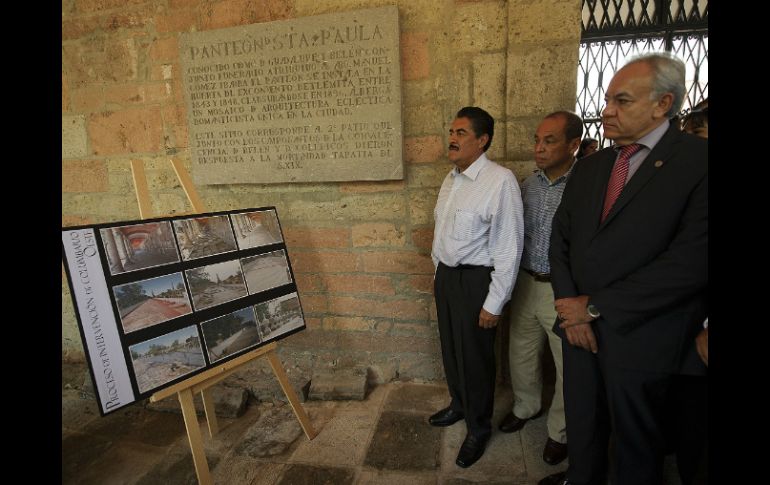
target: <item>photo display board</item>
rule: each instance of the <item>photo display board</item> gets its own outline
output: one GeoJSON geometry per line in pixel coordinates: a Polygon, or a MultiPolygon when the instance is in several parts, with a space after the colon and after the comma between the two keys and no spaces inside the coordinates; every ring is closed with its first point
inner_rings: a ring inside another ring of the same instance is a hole
{"type": "Polygon", "coordinates": [[[62,237],[64,264],[80,331],[102,416],[162,389],[272,341],[281,339],[305,328],[305,320],[275,206],[232,211],[63,228],[62,237]]]}

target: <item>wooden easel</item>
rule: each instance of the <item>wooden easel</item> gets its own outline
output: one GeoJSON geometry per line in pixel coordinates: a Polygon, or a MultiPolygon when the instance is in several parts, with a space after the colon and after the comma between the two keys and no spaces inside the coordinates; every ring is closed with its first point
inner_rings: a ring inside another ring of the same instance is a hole
{"type": "MultiPolygon", "coordinates": [[[[317,435],[296,394],[276,353],[277,345],[274,341],[268,344],[155,393],[150,398],[150,402],[156,402],[177,393],[180,403],[192,454],[198,482],[203,485],[213,485],[203,446],[203,442],[192,397],[200,391],[210,436],[214,436],[218,431],[218,427],[211,387],[238,370],[246,364],[257,358],[266,357],[304,432],[310,441],[317,435]]],[[[143,162],[139,160],[131,160],[131,166],[133,179],[141,218],[145,219],[151,216],[152,210],[143,162]]],[[[172,159],[171,163],[185,193],[193,208],[195,213],[202,213],[206,211],[202,202],[185,167],[177,160],[172,159]]]]}

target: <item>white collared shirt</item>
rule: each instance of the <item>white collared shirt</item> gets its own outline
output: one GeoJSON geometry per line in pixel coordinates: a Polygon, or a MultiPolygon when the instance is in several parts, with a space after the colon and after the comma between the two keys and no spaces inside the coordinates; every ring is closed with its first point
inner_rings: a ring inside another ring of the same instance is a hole
{"type": "Polygon", "coordinates": [[[518,271],[522,252],[524,231],[522,198],[518,182],[511,171],[491,161],[483,154],[461,173],[455,166],[443,181],[434,211],[435,226],[432,253],[434,267],[440,262],[452,267],[462,264],[493,267],[489,291],[483,307],[487,312],[499,316],[503,306],[510,298],[518,271]]]}

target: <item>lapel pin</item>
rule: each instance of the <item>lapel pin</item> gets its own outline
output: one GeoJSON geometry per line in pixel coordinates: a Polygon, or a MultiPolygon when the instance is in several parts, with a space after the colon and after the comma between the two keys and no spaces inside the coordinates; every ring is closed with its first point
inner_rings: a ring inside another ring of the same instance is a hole
{"type": "Polygon", "coordinates": [[[664,162],[661,160],[657,160],[654,164],[654,165],[656,168],[660,168],[663,164],[664,162]]]}

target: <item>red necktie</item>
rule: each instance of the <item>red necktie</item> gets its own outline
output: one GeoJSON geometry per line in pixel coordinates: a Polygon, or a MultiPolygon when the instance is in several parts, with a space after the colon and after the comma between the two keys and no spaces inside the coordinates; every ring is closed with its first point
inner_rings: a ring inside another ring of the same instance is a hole
{"type": "Polygon", "coordinates": [[[605,220],[612,207],[620,194],[625,184],[629,168],[629,159],[638,151],[644,147],[640,144],[634,143],[621,147],[620,154],[615,162],[608,184],[602,213],[601,222],[605,220]]]}

